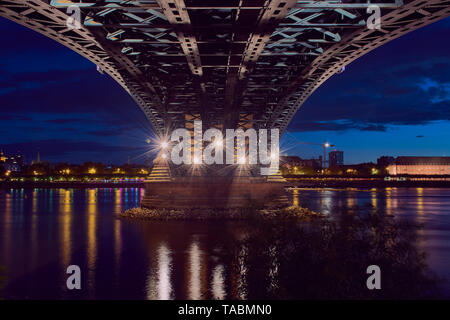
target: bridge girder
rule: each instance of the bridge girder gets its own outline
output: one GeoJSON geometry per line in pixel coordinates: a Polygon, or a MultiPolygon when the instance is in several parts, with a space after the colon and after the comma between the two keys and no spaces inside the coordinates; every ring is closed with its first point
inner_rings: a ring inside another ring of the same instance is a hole
{"type": "Polygon", "coordinates": [[[89,59],[113,78],[133,97],[159,136],[174,128],[184,127],[187,121],[201,118],[207,127],[236,127],[277,128],[283,132],[297,111],[306,100],[321,84],[357,58],[393,39],[450,15],[450,1],[436,0],[386,0],[370,1],[332,0],[323,1],[273,0],[143,0],[139,1],[113,0],[96,1],[28,0],[0,1],[0,15],[52,38],[89,59]],[[69,29],[66,24],[69,15],[65,12],[70,4],[80,7],[83,23],[81,29],[69,29]],[[369,5],[378,5],[382,13],[380,30],[366,28],[369,5]]]}

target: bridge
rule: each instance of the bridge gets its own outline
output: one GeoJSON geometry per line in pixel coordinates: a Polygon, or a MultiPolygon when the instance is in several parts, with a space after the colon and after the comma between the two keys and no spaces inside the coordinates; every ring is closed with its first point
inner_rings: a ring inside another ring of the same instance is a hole
{"type": "MultiPolygon", "coordinates": [[[[343,71],[346,65],[374,49],[398,37],[444,18],[450,15],[450,0],[329,0],[325,1],[293,0],[105,0],[101,1],[83,0],[79,1],[57,0],[13,0],[0,2],[0,15],[25,26],[57,41],[95,63],[100,71],[108,74],[130,94],[142,110],[157,134],[162,137],[176,128],[192,128],[194,120],[201,120],[205,128],[265,128],[285,130],[295,114],[310,95],[329,78],[343,71]],[[79,24],[75,27],[68,25],[68,19],[79,13],[79,24]],[[380,13],[381,24],[373,24],[376,12],[380,13]]],[[[160,163],[155,182],[165,184],[170,177],[170,167],[160,163]]]]}

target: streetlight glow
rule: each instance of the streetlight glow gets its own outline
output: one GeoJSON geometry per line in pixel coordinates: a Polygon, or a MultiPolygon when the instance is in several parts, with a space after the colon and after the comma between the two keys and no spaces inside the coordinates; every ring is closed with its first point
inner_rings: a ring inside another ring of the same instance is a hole
{"type": "Polygon", "coordinates": [[[223,145],[223,141],[221,139],[217,139],[219,140],[215,141],[215,146],[220,147],[224,146],[223,145]]]}

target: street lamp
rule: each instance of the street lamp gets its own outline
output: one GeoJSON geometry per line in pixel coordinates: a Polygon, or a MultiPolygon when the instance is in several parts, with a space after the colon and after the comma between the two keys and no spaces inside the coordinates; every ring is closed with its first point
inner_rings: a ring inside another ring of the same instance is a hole
{"type": "Polygon", "coordinates": [[[323,172],[324,172],[326,165],[326,149],[330,147],[334,147],[335,146],[327,142],[326,141],[323,145],[323,151],[324,155],[323,160],[323,172]]]}

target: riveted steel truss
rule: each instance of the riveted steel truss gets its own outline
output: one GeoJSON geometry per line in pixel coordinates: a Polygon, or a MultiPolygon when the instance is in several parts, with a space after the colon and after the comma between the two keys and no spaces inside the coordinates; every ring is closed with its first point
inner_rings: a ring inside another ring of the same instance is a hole
{"type": "Polygon", "coordinates": [[[206,127],[229,128],[236,127],[277,128],[284,131],[296,112],[316,88],[352,61],[379,46],[402,35],[450,15],[450,1],[440,0],[329,0],[325,1],[293,0],[92,0],[71,1],[63,0],[13,0],[0,2],[0,15],[48,36],[86,57],[111,76],[130,93],[142,109],[157,133],[161,135],[174,128],[187,126],[188,119],[201,119],[206,127]],[[66,26],[68,6],[78,6],[81,12],[82,24],[81,29],[71,29],[66,26]],[[371,14],[367,9],[375,4],[381,11],[381,29],[369,29],[366,23],[371,14]]]}

